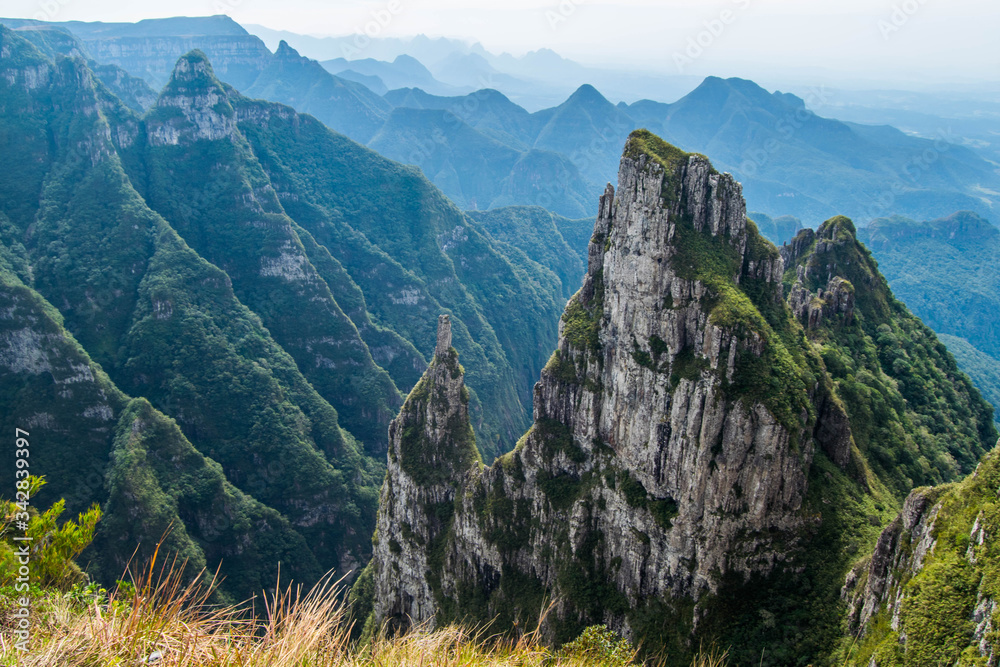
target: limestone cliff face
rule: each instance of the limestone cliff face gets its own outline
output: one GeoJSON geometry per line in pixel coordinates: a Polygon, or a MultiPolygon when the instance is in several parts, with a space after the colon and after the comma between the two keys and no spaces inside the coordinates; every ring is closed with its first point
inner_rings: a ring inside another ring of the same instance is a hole
{"type": "Polygon", "coordinates": [[[901,580],[910,578],[921,569],[928,552],[935,544],[933,533],[936,519],[941,507],[936,501],[941,492],[931,488],[924,488],[913,492],[906,500],[898,517],[882,532],[870,560],[859,564],[848,576],[841,595],[852,604],[849,616],[851,628],[856,632],[867,624],[875,613],[884,605],[891,615],[893,629],[898,629],[903,596],[901,580]]]}
{"type": "MultiPolygon", "coordinates": [[[[548,600],[555,602],[544,630],[559,641],[585,623],[605,622],[634,639],[671,618],[672,633],[688,634],[711,615],[708,603],[726,580],[744,580],[794,566],[796,544],[816,519],[802,511],[816,449],[849,450],[850,434],[843,411],[827,399],[814,361],[792,335],[782,296],[783,263],[776,250],[748,226],[739,184],[730,175],[717,173],[703,156],[685,154],[642,131],[631,137],[621,164],[617,191],[609,185],[601,199],[583,287],[568,304],[560,326],[559,344],[534,391],[534,426],[513,451],[482,471],[466,465],[443,468],[424,460],[442,476],[431,483],[402,474],[392,454],[380,512],[376,569],[386,575],[376,586],[375,617],[499,619],[499,623],[531,623],[548,600]],[[386,542],[411,531],[418,534],[395,553],[386,542]],[[431,509],[441,502],[455,509],[435,515],[431,509]],[[767,384],[768,374],[780,375],[780,384],[767,384]],[[448,516],[437,524],[429,516],[448,516]]],[[[413,419],[404,407],[402,422],[413,419]]]]}
{"type": "Polygon", "coordinates": [[[211,58],[217,72],[225,81],[242,90],[250,86],[269,61],[271,54],[261,40],[251,35],[217,35],[200,37],[138,37],[92,38],[83,40],[87,50],[98,62],[117,65],[135,76],[144,78],[155,87],[160,87],[167,82],[178,58],[193,50],[202,50],[211,58]]]}
{"type": "MultiPolygon", "coordinates": [[[[855,285],[837,273],[843,269],[835,251],[847,240],[854,243],[855,235],[852,224],[844,222],[850,225],[849,239],[844,239],[839,224],[827,224],[822,226],[818,233],[810,229],[803,230],[788,244],[781,249],[782,258],[787,266],[794,266],[801,257],[808,256],[806,264],[797,266],[796,280],[790,292],[788,301],[794,315],[809,329],[818,329],[824,322],[829,323],[835,316],[842,316],[840,323],[849,326],[854,319],[855,301],[855,285]],[[826,285],[811,291],[807,285],[824,282],[826,285]]],[[[872,279],[861,287],[870,291],[876,287],[872,279]]]]}

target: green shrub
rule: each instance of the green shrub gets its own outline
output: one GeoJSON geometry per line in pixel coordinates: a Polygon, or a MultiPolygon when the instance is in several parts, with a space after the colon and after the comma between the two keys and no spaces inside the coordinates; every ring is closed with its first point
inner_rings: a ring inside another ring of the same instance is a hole
{"type": "MultiPolygon", "coordinates": [[[[16,502],[0,499],[0,586],[14,586],[18,581],[18,574],[21,564],[17,553],[23,542],[15,542],[14,537],[30,537],[30,583],[46,588],[50,587],[68,591],[87,577],[73,560],[92,542],[95,528],[102,516],[101,509],[96,504],[83,513],[79,514],[76,521],[68,520],[59,525],[58,521],[65,509],[65,501],[61,499],[49,509],[41,513],[29,505],[25,509],[16,502]],[[26,513],[27,530],[18,527],[26,513]]],[[[35,477],[23,480],[30,498],[46,483],[43,479],[35,477]]]]}
{"type": "Polygon", "coordinates": [[[629,642],[619,637],[604,625],[596,625],[586,628],[579,637],[563,647],[562,653],[567,657],[584,661],[588,664],[603,667],[616,667],[634,664],[633,660],[635,653],[629,642]]]}

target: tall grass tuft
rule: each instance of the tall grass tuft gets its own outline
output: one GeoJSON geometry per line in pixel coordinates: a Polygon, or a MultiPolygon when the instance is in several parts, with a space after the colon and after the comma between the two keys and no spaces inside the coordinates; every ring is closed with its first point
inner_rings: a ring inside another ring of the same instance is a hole
{"type": "MultiPolygon", "coordinates": [[[[149,563],[109,594],[84,595],[51,591],[36,605],[31,652],[19,656],[10,644],[8,632],[0,632],[0,665],[32,667],[121,667],[152,664],[162,667],[562,667],[604,664],[585,655],[551,650],[542,644],[537,630],[515,638],[454,625],[434,630],[423,624],[398,637],[382,632],[370,642],[359,645],[351,642],[352,621],[339,590],[342,582],[329,575],[307,592],[295,585],[278,585],[272,595],[240,605],[216,605],[211,602],[216,579],[201,573],[192,581],[184,572],[184,563],[168,559],[161,562],[157,551],[149,563]],[[259,605],[264,607],[258,615],[251,612],[259,605]]],[[[692,662],[692,667],[724,667],[726,655],[713,651],[692,662]]],[[[0,629],[5,630],[10,622],[0,603],[0,629]]]]}

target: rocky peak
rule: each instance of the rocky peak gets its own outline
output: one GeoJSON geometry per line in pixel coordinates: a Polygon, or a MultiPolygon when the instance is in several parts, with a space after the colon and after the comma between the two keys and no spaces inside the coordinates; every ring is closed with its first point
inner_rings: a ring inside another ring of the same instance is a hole
{"type": "Polygon", "coordinates": [[[450,316],[445,314],[439,316],[439,320],[435,353],[435,357],[444,357],[448,355],[449,351],[452,347],[452,338],[450,316]]]}
{"type": "Polygon", "coordinates": [[[843,410],[818,387],[804,342],[794,336],[781,300],[783,264],[777,250],[747,223],[740,185],[730,175],[717,172],[703,156],[685,153],[643,130],[631,135],[621,161],[617,190],[609,184],[600,200],[584,283],[561,318],[559,344],[534,391],[534,425],[514,450],[485,470],[448,464],[434,452],[455,452],[455,446],[429,425],[443,421],[431,396],[456,390],[440,352],[391,429],[393,444],[383,496],[376,552],[375,620],[409,618],[442,623],[461,618],[533,625],[544,598],[557,601],[544,630],[553,641],[570,639],[569,629],[603,621],[629,637],[645,637],[643,610],[662,604],[662,623],[692,629],[710,614],[708,602],[727,581],[745,581],[786,566],[811,519],[801,513],[816,446],[844,451],[851,441],[843,410]],[[407,473],[404,433],[421,434],[421,461],[442,461],[434,475],[407,473]],[[416,509],[436,498],[451,525],[416,509]]]}
{"type": "Polygon", "coordinates": [[[794,314],[807,328],[814,329],[833,322],[834,317],[840,325],[850,325],[858,308],[869,318],[886,318],[891,297],[888,287],[869,251],[858,241],[856,228],[849,218],[838,216],[823,223],[818,230],[803,229],[792,241],[781,248],[781,255],[786,266],[795,268],[795,280],[789,292],[789,304],[794,314]]]}
{"type": "Polygon", "coordinates": [[[390,621],[394,627],[405,627],[411,619],[419,620],[432,617],[437,611],[437,603],[432,592],[432,579],[426,575],[432,567],[430,549],[441,542],[453,511],[456,493],[468,473],[479,468],[481,462],[468,414],[468,393],[456,350],[451,345],[451,324],[449,315],[440,315],[435,356],[425,374],[407,398],[399,415],[389,426],[388,469],[381,493],[376,532],[374,581],[376,590],[374,610],[378,618],[390,621]]]}
{"type": "Polygon", "coordinates": [[[596,88],[589,84],[583,84],[569,97],[566,104],[582,105],[589,107],[614,107],[596,88]]]}
{"type": "Polygon", "coordinates": [[[278,48],[275,52],[275,57],[279,59],[291,59],[298,60],[302,58],[298,51],[289,45],[286,40],[281,40],[279,44],[278,48]]]}
{"type": "Polygon", "coordinates": [[[805,271],[800,265],[798,277],[789,294],[789,305],[792,311],[804,326],[810,329],[818,329],[824,322],[828,322],[837,315],[843,315],[842,323],[849,326],[853,320],[855,303],[855,293],[853,285],[848,281],[838,276],[830,278],[825,288],[820,288],[814,294],[805,288],[803,280],[805,271]]]}
{"type": "Polygon", "coordinates": [[[202,140],[216,140],[232,137],[236,131],[236,118],[224,85],[216,78],[210,63],[203,52],[195,50],[179,59],[169,82],[161,94],[153,111],[147,118],[151,145],[175,145],[202,140]]]}

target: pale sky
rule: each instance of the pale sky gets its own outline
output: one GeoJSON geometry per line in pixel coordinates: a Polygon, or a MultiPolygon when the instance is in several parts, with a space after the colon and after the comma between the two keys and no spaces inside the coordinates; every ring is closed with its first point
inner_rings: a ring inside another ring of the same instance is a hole
{"type": "Polygon", "coordinates": [[[546,46],[571,59],[594,65],[622,65],[669,73],[759,76],[764,72],[811,75],[827,70],[846,76],[885,81],[955,82],[1000,81],[1000,1],[991,0],[501,0],[492,3],[463,0],[169,0],[0,0],[0,15],[15,17],[47,16],[52,20],[127,21],[166,16],[228,14],[239,22],[316,35],[341,35],[359,32],[380,15],[385,26],[377,28],[381,36],[408,36],[422,34],[478,40],[490,51],[520,53],[546,46]]]}

